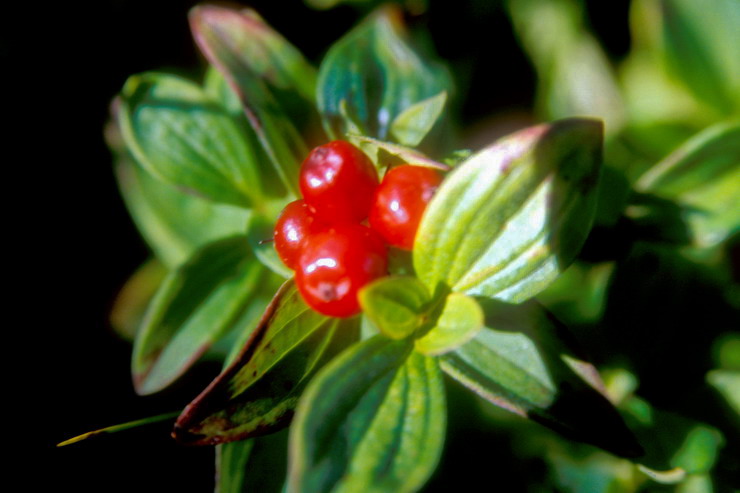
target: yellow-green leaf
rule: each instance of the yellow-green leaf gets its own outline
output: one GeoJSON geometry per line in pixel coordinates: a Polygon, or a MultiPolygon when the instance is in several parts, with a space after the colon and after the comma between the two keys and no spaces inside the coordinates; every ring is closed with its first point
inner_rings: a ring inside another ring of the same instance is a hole
{"type": "Polygon", "coordinates": [[[410,106],[401,112],[393,121],[390,128],[390,134],[395,140],[403,145],[411,147],[417,146],[430,131],[441,115],[447,99],[447,92],[443,91],[437,95],[418,102],[410,106]]]}
{"type": "Polygon", "coordinates": [[[484,326],[484,314],[478,303],[471,297],[458,293],[451,293],[446,297],[440,314],[433,326],[426,334],[415,341],[415,349],[423,354],[436,356],[450,351],[470,341],[484,326]]]}
{"type": "Polygon", "coordinates": [[[393,341],[382,336],[376,336],[354,346],[343,353],[314,379],[299,404],[290,437],[289,474],[288,493],[303,493],[333,491],[394,492],[413,492],[421,488],[435,468],[441,454],[446,424],[446,413],[443,382],[436,359],[413,352],[409,341],[393,341]]]}
{"type": "Polygon", "coordinates": [[[359,300],[364,313],[383,334],[393,339],[402,339],[409,336],[425,323],[425,310],[431,298],[425,286],[414,277],[389,276],[380,279],[363,288],[359,294],[359,300]]]}
{"type": "Polygon", "coordinates": [[[525,129],[502,139],[456,166],[444,180],[426,209],[416,236],[414,250],[414,268],[431,293],[436,292],[440,286],[469,295],[481,295],[511,302],[523,301],[537,294],[566,269],[580,249],[589,232],[595,211],[596,189],[601,163],[602,125],[598,121],[586,119],[566,119],[525,129]]]}

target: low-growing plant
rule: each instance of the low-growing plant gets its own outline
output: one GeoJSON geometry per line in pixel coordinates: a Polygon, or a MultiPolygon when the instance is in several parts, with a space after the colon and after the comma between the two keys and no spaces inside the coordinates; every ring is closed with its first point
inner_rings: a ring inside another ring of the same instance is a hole
{"type": "Polygon", "coordinates": [[[449,69],[417,46],[406,33],[401,7],[382,5],[330,47],[317,68],[252,9],[198,5],[189,14],[193,37],[209,65],[201,82],[158,71],[131,76],[114,102],[107,134],[123,199],[152,253],[115,307],[118,331],[133,338],[132,378],[136,391],[144,396],[167,388],[207,355],[223,360],[223,371],[177,416],[171,435],[181,443],[217,447],[217,492],[241,491],[249,474],[252,447],[266,436],[289,426],[284,491],[418,491],[432,477],[444,452],[451,386],[474,393],[489,422],[517,435],[516,456],[544,458],[552,473],[531,486],[566,491],[634,492],[659,487],[688,492],[723,491],[729,469],[722,460],[726,433],[738,432],[738,361],[736,260],[731,257],[740,224],[740,92],[736,43],[740,10],[734,1],[634,0],[632,49],[619,68],[612,64],[586,26],[581,3],[574,0],[511,0],[503,4],[538,76],[536,122],[477,149],[456,149],[448,103],[455,93],[449,69]],[[682,307],[665,316],[666,299],[702,310],[694,301],[697,288],[712,294],[712,327],[705,335],[720,354],[706,376],[727,416],[711,422],[653,405],[636,393],[640,379],[666,376],[653,365],[675,365],[689,347],[660,320],[676,321],[682,307]],[[658,348],[675,341],[678,355],[666,355],[658,348]],[[586,354],[594,351],[604,365],[601,374],[586,354]],[[727,12],[698,12],[700,2],[727,12]],[[546,427],[522,427],[523,417],[546,427]]]}

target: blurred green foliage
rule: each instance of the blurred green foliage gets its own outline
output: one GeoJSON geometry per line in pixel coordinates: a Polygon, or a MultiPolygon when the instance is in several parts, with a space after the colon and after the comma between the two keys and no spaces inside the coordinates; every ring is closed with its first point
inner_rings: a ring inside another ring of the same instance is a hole
{"type": "MultiPolygon", "coordinates": [[[[589,493],[724,492],[740,487],[740,259],[740,3],[735,0],[633,0],[630,4],[630,47],[621,59],[611,55],[589,22],[587,4],[578,0],[506,0],[498,2],[536,75],[536,94],[525,120],[535,122],[587,116],[604,121],[604,165],[587,205],[570,212],[583,228],[595,217],[589,238],[574,240],[565,260],[552,253],[553,270],[541,286],[559,277],[542,292],[522,262],[525,296],[538,295],[511,315],[494,302],[453,294],[465,330],[433,333],[429,354],[443,353],[441,369],[477,393],[464,393],[447,379],[448,446],[427,487],[432,491],[447,489],[464,473],[476,481],[522,480],[516,491],[589,493]],[[619,452],[620,414],[646,452],[632,461],[587,444],[619,452]],[[490,402],[553,427],[576,442],[492,406],[490,402]],[[475,456],[468,451],[475,445],[486,447],[475,456]]],[[[284,339],[279,346],[297,362],[286,364],[257,341],[255,374],[222,379],[227,410],[206,409],[200,418],[217,429],[246,414],[262,427],[264,416],[241,393],[245,388],[264,399],[280,401],[278,421],[291,412],[298,395],[283,399],[273,384],[258,381],[272,370],[287,386],[307,355],[319,362],[334,330],[291,298],[289,313],[274,327],[256,321],[268,299],[256,296],[247,307],[234,307],[218,296],[243,280],[245,297],[258,281],[274,289],[287,274],[264,239],[280,206],[287,199],[310,126],[321,120],[330,136],[350,135],[376,158],[471,166],[477,150],[455,149],[446,102],[457,96],[450,86],[455,73],[420,57],[407,46],[399,18],[379,16],[358,26],[330,49],[318,72],[252,10],[233,18],[217,9],[196,9],[191,19],[197,42],[212,65],[202,86],[156,73],[132,79],[124,90],[118,128],[110,127],[107,140],[116,154],[120,189],[132,215],[156,257],[134,275],[114,307],[113,323],[129,339],[140,324],[159,337],[158,318],[173,319],[169,331],[206,317],[220,330],[202,334],[202,345],[187,344],[186,357],[151,387],[158,389],[204,354],[239,362],[241,347],[250,348],[251,332],[231,329],[236,325],[284,339]],[[214,268],[213,241],[242,234],[252,247],[223,268],[237,275],[195,291],[204,311],[178,304],[178,293],[214,268]],[[161,147],[163,133],[181,137],[204,123],[203,138],[238,142],[238,152],[211,142],[161,147]],[[293,345],[293,317],[331,334],[293,345]],[[237,153],[250,166],[240,167],[196,151],[216,146],[228,159],[237,153]],[[253,196],[245,183],[262,180],[270,200],[253,196]],[[168,101],[161,105],[153,79],[165,79],[168,101]],[[198,161],[198,171],[210,171],[197,179],[180,165],[198,161]],[[243,258],[258,258],[259,272],[243,269],[243,258]],[[318,83],[318,114],[306,107],[318,83]],[[428,158],[403,145],[439,151],[428,158]],[[200,117],[195,102],[214,102],[200,117]],[[244,26],[257,26],[258,35],[242,36],[244,26]],[[301,114],[294,120],[283,117],[284,107],[301,114]],[[387,91],[366,92],[368,80],[387,91]],[[262,161],[274,167],[271,179],[262,161]]],[[[355,414],[344,409],[339,422],[321,418],[336,411],[321,398],[350,386],[355,359],[385,375],[381,383],[362,380],[370,396],[388,387],[405,397],[408,385],[433,388],[431,408],[435,433],[442,433],[443,407],[437,363],[399,343],[368,337],[379,332],[401,340],[423,327],[428,293],[441,278],[455,285],[453,264],[431,253],[413,259],[420,278],[430,284],[393,294],[404,281],[368,292],[364,304],[373,322],[362,320],[362,344],[329,366],[309,388],[294,442],[316,434],[321,454],[344,447],[375,452],[368,457],[339,455],[341,468],[324,477],[307,464],[314,458],[293,447],[294,472],[319,484],[335,484],[344,468],[358,467],[368,476],[383,458],[371,442],[345,438],[340,426],[370,426],[372,402],[355,414]],[[405,380],[411,370],[427,374],[427,380],[405,380]],[[372,360],[375,346],[397,348],[372,360]],[[402,299],[414,289],[422,293],[410,301],[402,299]],[[393,311],[401,299],[407,312],[393,311]]],[[[220,492],[235,492],[254,485],[276,491],[284,486],[277,474],[251,474],[275,460],[285,472],[285,432],[219,447],[220,492]]],[[[523,226],[510,236],[467,226],[449,212],[459,205],[470,213],[470,199],[453,194],[449,188],[421,232],[453,224],[432,239],[459,242],[443,250],[477,252],[504,237],[506,249],[522,238],[523,226]]],[[[420,489],[439,459],[436,447],[405,479],[399,468],[429,442],[410,417],[385,401],[373,426],[387,433],[408,426],[416,440],[390,459],[389,489],[420,489]]],[[[380,3],[372,0],[305,0],[314,9],[330,9],[340,4],[369,13],[380,3]]],[[[143,373],[163,349],[139,337],[135,372],[143,373]]],[[[413,18],[435,9],[434,1],[408,0],[397,2],[413,18]]],[[[509,198],[493,195],[476,206],[504,211],[509,198]]],[[[483,174],[473,176],[462,191],[486,185],[483,174]]],[[[585,139],[574,144],[571,159],[588,146],[585,139]]],[[[521,127],[520,121],[496,121],[499,126],[521,127]]],[[[484,295],[502,295],[496,284],[484,295]]],[[[502,216],[502,231],[513,223],[502,216]]],[[[400,258],[411,274],[411,260],[400,258]]]]}
{"type": "Polygon", "coordinates": [[[529,491],[608,492],[666,491],[695,492],[732,491],[738,483],[738,398],[740,391],[736,361],[740,354],[737,337],[740,326],[737,247],[740,228],[740,105],[740,3],[729,0],[633,0],[630,9],[631,50],[620,60],[610,59],[589,27],[584,3],[574,0],[509,0],[506,5],[517,34],[538,75],[536,111],[541,119],[585,114],[602,117],[606,123],[605,165],[597,224],[579,260],[538,298],[569,326],[595,357],[612,395],[648,453],[636,468],[631,463],[527,430],[520,438],[537,443],[526,451],[531,454],[543,453],[551,468],[544,485],[531,485],[529,491]]]}

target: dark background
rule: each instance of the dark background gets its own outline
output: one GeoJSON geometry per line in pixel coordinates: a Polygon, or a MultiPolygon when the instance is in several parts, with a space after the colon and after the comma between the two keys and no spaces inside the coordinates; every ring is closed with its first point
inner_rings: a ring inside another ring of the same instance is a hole
{"type": "MultiPolygon", "coordinates": [[[[100,2],[84,6],[55,3],[33,5],[7,14],[0,52],[7,67],[5,80],[23,86],[20,93],[8,93],[8,100],[23,99],[21,134],[32,137],[25,150],[23,191],[33,190],[34,213],[23,222],[21,250],[32,257],[25,263],[15,296],[30,303],[24,310],[22,331],[31,338],[24,347],[35,349],[23,352],[40,372],[22,372],[32,379],[23,386],[31,399],[9,398],[9,402],[21,402],[37,411],[21,431],[26,441],[29,434],[39,437],[32,451],[31,491],[211,491],[213,486],[212,448],[180,448],[169,439],[169,424],[155,425],[106,436],[56,450],[55,443],[92,429],[181,409],[219,370],[212,366],[199,367],[186,382],[156,396],[138,397],[131,387],[129,372],[130,345],[113,335],[107,316],[116,293],[148,253],[129,218],[115,184],[110,156],[102,137],[109,103],[129,75],[158,68],[197,77],[204,65],[190,36],[186,13],[197,1],[115,1],[100,2]]],[[[408,19],[412,26],[427,26],[437,54],[451,63],[458,90],[453,106],[462,126],[472,126],[486,116],[526,112],[532,102],[535,83],[533,72],[513,37],[508,21],[496,1],[436,1],[430,1],[429,13],[408,19]]],[[[328,12],[311,11],[299,1],[253,1],[249,3],[317,64],[327,47],[358,21],[360,12],[344,6],[328,12]]],[[[590,22],[617,59],[628,51],[627,2],[589,2],[590,22]]],[[[451,471],[438,473],[429,490],[442,490],[466,464],[453,451],[479,444],[501,455],[506,454],[506,437],[457,428],[444,458],[451,471]]],[[[534,471],[501,471],[502,479],[522,479],[534,471]]]]}

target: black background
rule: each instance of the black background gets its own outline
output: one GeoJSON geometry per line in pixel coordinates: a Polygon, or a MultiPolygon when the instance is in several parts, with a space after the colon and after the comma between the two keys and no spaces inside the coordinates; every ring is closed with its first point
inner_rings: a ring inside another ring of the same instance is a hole
{"type": "MultiPolygon", "coordinates": [[[[88,430],[180,409],[214,376],[218,368],[202,366],[184,383],[157,396],[138,397],[131,387],[129,372],[130,345],[113,335],[107,317],[114,297],[127,278],[148,254],[124,207],[117,190],[102,132],[110,101],[130,74],[156,69],[172,70],[196,77],[204,65],[190,36],[186,12],[196,1],[115,1],[77,4],[38,4],[7,12],[0,53],[3,57],[7,102],[21,110],[14,127],[28,142],[9,140],[10,148],[24,142],[21,185],[6,184],[21,195],[10,210],[24,211],[16,236],[23,260],[12,266],[22,268],[11,299],[23,313],[9,328],[29,339],[8,346],[9,357],[20,356],[25,363],[13,365],[9,381],[20,381],[22,389],[5,399],[5,407],[21,420],[5,423],[22,437],[10,442],[13,447],[35,437],[31,453],[15,458],[31,467],[29,491],[211,491],[213,486],[212,448],[183,448],[169,440],[167,423],[101,437],[56,450],[55,443],[88,430]]],[[[463,126],[474,125],[486,116],[524,112],[531,104],[535,85],[534,74],[515,41],[507,20],[496,1],[449,2],[431,0],[429,14],[408,19],[412,25],[428,26],[436,52],[451,63],[459,92],[453,108],[463,126]]],[[[294,0],[250,2],[266,19],[317,64],[327,47],[360,19],[357,10],[345,7],[326,12],[316,12],[294,0]]],[[[465,450],[479,443],[494,454],[506,454],[505,438],[459,429],[444,458],[450,472],[439,473],[428,489],[441,491],[461,473],[472,480],[471,461],[449,450],[465,450]]],[[[628,50],[626,2],[589,2],[590,21],[617,59],[628,50]]],[[[502,480],[526,478],[527,471],[500,471],[502,480]]]]}

